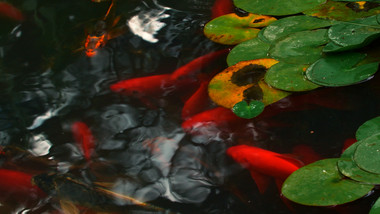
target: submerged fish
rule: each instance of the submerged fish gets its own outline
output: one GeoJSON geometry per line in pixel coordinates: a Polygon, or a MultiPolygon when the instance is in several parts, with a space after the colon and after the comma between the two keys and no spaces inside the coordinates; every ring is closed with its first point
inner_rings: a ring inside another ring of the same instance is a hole
{"type": "Polygon", "coordinates": [[[234,5],[232,0],[215,0],[214,4],[212,8],[212,14],[211,18],[213,19],[220,16],[231,13],[234,11],[234,5]]]}
{"type": "Polygon", "coordinates": [[[85,123],[81,122],[76,122],[72,124],[71,129],[73,133],[75,139],[81,149],[83,153],[84,158],[88,161],[90,160],[94,152],[95,145],[95,141],[90,129],[89,128],[85,123]]]}
{"type": "Polygon", "coordinates": [[[267,181],[264,176],[274,177],[277,181],[283,181],[291,174],[305,164],[299,160],[288,155],[281,154],[255,147],[244,145],[239,145],[228,148],[226,152],[231,157],[237,162],[248,169],[251,173],[252,177],[255,181],[261,193],[266,190],[267,181]]]}
{"type": "Polygon", "coordinates": [[[24,17],[21,11],[12,5],[6,2],[0,2],[0,16],[1,16],[17,21],[23,21],[24,19],[24,17]]]}
{"type": "Polygon", "coordinates": [[[1,191],[0,198],[2,200],[6,200],[11,199],[21,204],[26,203],[32,202],[36,202],[47,196],[39,187],[35,186],[32,182],[32,175],[30,174],[18,171],[6,169],[0,169],[0,193],[1,191]]]}

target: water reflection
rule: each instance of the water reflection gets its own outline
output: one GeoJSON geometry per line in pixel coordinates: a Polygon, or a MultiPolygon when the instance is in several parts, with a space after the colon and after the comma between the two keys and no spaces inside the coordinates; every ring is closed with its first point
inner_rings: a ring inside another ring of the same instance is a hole
{"type": "MultiPolygon", "coordinates": [[[[162,95],[144,99],[111,92],[110,85],[122,80],[153,75],[170,74],[177,68],[202,55],[225,48],[209,41],[202,34],[202,27],[210,18],[210,9],[213,1],[190,0],[186,1],[118,1],[118,10],[122,14],[124,33],[110,40],[92,57],[87,57],[84,51],[75,52],[82,44],[85,38],[83,22],[98,19],[108,5],[90,5],[90,0],[71,3],[61,3],[62,13],[44,1],[35,1],[39,16],[44,17],[43,11],[52,11],[57,13],[54,19],[39,18],[39,23],[30,16],[26,22],[13,26],[0,48],[0,92],[3,98],[0,103],[0,161],[2,168],[24,172],[23,179],[33,176],[37,186],[49,195],[30,204],[6,199],[0,206],[0,212],[55,213],[63,211],[71,213],[111,212],[122,213],[162,213],[176,212],[189,213],[289,213],[274,186],[264,195],[260,195],[248,172],[225,155],[226,148],[242,142],[266,148],[274,148],[282,153],[289,152],[292,145],[309,142],[322,151],[330,142],[337,142],[348,135],[335,133],[342,125],[330,121],[326,127],[324,118],[346,122],[343,112],[329,109],[311,111],[306,107],[299,109],[293,106],[297,99],[286,99],[271,106],[261,119],[245,122],[228,113],[217,111],[213,120],[188,121],[184,124],[180,114],[184,103],[198,87],[199,82],[191,81],[175,94],[172,87],[164,88],[162,95]],[[87,158],[80,143],[73,137],[72,124],[79,121],[87,124],[94,138],[94,152],[87,158]],[[311,129],[325,134],[320,138],[310,135],[311,129]],[[61,23],[62,31],[58,28],[51,29],[54,21],[61,23]],[[79,24],[75,27],[71,26],[74,22],[79,24]],[[69,28],[66,19],[70,20],[69,28]]],[[[369,111],[345,129],[344,133],[353,133],[355,126],[376,111],[369,111]]],[[[333,145],[324,155],[335,155],[341,149],[333,145]]],[[[218,108],[206,101],[205,110],[213,111],[218,108]]],[[[204,65],[201,72],[216,72],[210,66],[204,65]]],[[[8,184],[0,182],[0,187],[8,184]]]]}

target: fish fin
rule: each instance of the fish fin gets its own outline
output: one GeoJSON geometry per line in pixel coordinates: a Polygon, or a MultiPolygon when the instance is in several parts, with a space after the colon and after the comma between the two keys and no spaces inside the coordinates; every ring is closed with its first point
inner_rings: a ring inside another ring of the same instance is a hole
{"type": "Polygon", "coordinates": [[[291,154],[280,154],[276,156],[280,158],[281,158],[289,162],[290,162],[296,166],[301,167],[305,165],[304,162],[303,162],[296,157],[298,156],[291,154]]]}
{"type": "Polygon", "coordinates": [[[252,178],[255,182],[257,186],[260,193],[263,194],[264,194],[267,189],[269,185],[270,179],[269,179],[270,177],[258,172],[254,170],[250,169],[250,174],[252,178]]]}
{"type": "Polygon", "coordinates": [[[292,152],[292,154],[297,156],[297,159],[299,159],[306,165],[307,165],[314,162],[319,160],[322,159],[321,155],[320,155],[316,152],[309,146],[304,144],[300,144],[293,147],[292,152]]]}

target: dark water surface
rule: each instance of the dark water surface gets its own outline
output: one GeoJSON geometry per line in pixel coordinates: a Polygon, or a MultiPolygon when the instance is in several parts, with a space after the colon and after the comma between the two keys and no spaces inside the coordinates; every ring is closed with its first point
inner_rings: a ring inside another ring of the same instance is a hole
{"type": "MultiPolygon", "coordinates": [[[[282,200],[273,182],[265,194],[260,194],[249,173],[225,155],[225,149],[243,142],[281,153],[290,153],[293,146],[300,144],[309,145],[324,158],[338,157],[346,138],[353,138],[357,127],[367,120],[378,115],[380,90],[378,77],[358,85],[314,92],[284,99],[270,108],[275,113],[269,119],[255,120],[239,130],[219,129],[206,129],[197,135],[186,134],[181,127],[181,115],[184,99],[195,90],[191,88],[178,94],[169,89],[166,94],[142,100],[112,92],[108,87],[117,81],[138,77],[171,73],[177,68],[202,55],[225,48],[210,41],[203,36],[202,27],[210,19],[212,0],[194,0],[178,1],[128,0],[116,2],[115,14],[120,16],[120,22],[112,29],[118,32],[94,57],[87,57],[83,48],[87,33],[105,13],[110,2],[96,4],[88,0],[75,1],[15,0],[14,4],[25,11],[26,20],[21,23],[3,21],[0,36],[0,145],[12,154],[1,158],[2,167],[25,172],[35,175],[36,184],[47,193],[48,197],[21,203],[18,199],[8,198],[1,202],[0,213],[59,213],[62,206],[74,213],[78,208],[83,213],[109,212],[118,213],[293,213],[282,200]],[[90,161],[85,160],[73,137],[70,125],[77,121],[81,121],[87,124],[93,133],[96,143],[95,153],[90,161]],[[311,107],[293,108],[295,103],[309,103],[311,107]],[[137,204],[127,197],[149,204],[137,204]],[[67,208],[74,204],[77,208],[67,208]]],[[[294,213],[366,213],[375,194],[339,209],[325,208],[312,208],[294,205],[294,213]]],[[[205,64],[205,72],[212,70],[205,64]]]]}

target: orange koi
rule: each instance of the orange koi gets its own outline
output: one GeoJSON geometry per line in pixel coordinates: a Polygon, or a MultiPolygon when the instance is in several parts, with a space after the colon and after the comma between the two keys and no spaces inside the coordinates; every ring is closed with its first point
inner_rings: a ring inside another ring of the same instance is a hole
{"type": "Polygon", "coordinates": [[[233,127],[240,124],[245,124],[249,120],[241,118],[237,116],[229,109],[222,107],[217,107],[212,109],[204,111],[191,117],[182,123],[182,128],[188,133],[194,134],[200,131],[200,127],[212,127],[214,126],[220,128],[226,128],[233,127]]]}
{"type": "Polygon", "coordinates": [[[266,186],[262,187],[258,185],[263,184],[263,179],[258,180],[257,175],[261,176],[263,175],[272,177],[279,181],[276,182],[285,180],[289,175],[304,165],[302,161],[287,155],[281,154],[266,150],[256,147],[244,145],[239,145],[228,148],[226,152],[230,157],[240,164],[248,169],[251,173],[252,177],[255,181],[260,191],[265,191],[266,186]]]}
{"type": "Polygon", "coordinates": [[[177,80],[191,77],[194,78],[198,75],[201,70],[201,69],[205,67],[205,65],[209,65],[222,57],[226,57],[229,51],[229,49],[223,49],[221,50],[209,53],[205,55],[201,56],[182,66],[177,69],[173,72],[171,77],[173,80],[177,80]]]}
{"type": "Polygon", "coordinates": [[[209,81],[204,81],[197,90],[185,103],[182,110],[182,119],[187,119],[192,116],[200,112],[205,109],[206,105],[206,104],[210,103],[210,100],[208,94],[208,85],[209,81]]]}

